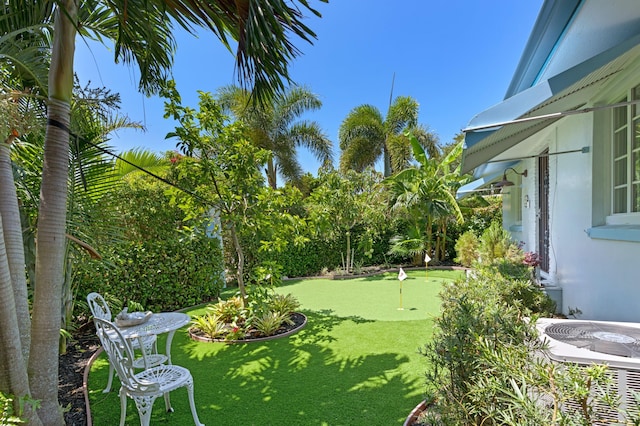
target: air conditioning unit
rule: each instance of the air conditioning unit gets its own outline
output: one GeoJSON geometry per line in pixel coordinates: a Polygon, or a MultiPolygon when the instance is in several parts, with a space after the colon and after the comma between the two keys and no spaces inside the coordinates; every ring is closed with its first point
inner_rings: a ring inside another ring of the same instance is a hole
{"type": "MultiPolygon", "coordinates": [[[[595,364],[606,364],[609,368],[608,373],[618,391],[621,403],[620,407],[621,413],[603,407],[599,415],[610,424],[625,421],[623,414],[627,409],[634,414],[638,412],[638,405],[633,393],[640,393],[640,323],[633,323],[602,321],[591,321],[568,319],[542,318],[535,323],[541,338],[548,346],[547,355],[552,361],[564,363],[572,363],[584,366],[595,364]]],[[[564,406],[566,410],[578,409],[577,403],[570,402],[564,406]]]]}

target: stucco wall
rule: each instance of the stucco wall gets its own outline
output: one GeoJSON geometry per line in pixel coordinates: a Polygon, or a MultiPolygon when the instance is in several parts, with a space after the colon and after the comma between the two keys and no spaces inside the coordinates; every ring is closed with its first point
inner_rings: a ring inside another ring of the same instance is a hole
{"type": "MultiPolygon", "coordinates": [[[[567,314],[570,308],[579,308],[582,312],[580,319],[611,320],[640,322],[640,274],[635,272],[636,264],[640,263],[640,243],[591,239],[586,232],[592,225],[592,150],[588,153],[574,153],[549,156],[549,182],[550,272],[543,277],[563,288],[563,301],[562,312],[567,314]]],[[[583,114],[564,119],[520,144],[531,155],[538,154],[548,147],[550,152],[576,150],[593,145],[593,114],[583,114]]],[[[538,209],[537,192],[537,158],[522,161],[518,168],[528,170],[528,177],[522,180],[522,200],[528,195],[531,206],[522,208],[522,232],[513,236],[525,242],[525,250],[537,251],[537,214],[538,209]]],[[[505,223],[509,222],[509,210],[505,209],[505,223]]]]}

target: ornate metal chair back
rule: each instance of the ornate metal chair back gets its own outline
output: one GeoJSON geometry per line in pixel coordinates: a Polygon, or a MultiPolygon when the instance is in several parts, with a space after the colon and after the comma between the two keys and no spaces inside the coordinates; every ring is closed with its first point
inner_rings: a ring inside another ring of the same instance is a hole
{"type": "Polygon", "coordinates": [[[103,296],[95,292],[91,292],[87,297],[87,301],[90,309],[94,318],[98,318],[103,320],[112,321],[112,314],[110,309],[103,296]]]}
{"type": "Polygon", "coordinates": [[[104,349],[108,356],[110,364],[115,368],[116,373],[120,379],[122,385],[130,391],[137,393],[146,393],[153,394],[159,391],[159,387],[158,383],[138,380],[135,375],[133,363],[135,359],[133,350],[129,341],[124,339],[120,331],[112,322],[94,317],[94,321],[99,338],[104,349]]]}

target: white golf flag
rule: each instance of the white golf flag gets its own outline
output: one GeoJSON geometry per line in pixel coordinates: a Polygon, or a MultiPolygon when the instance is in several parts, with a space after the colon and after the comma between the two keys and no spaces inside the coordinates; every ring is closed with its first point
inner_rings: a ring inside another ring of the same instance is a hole
{"type": "Polygon", "coordinates": [[[429,255],[427,254],[425,254],[425,263],[428,263],[431,259],[429,255]]]}
{"type": "Polygon", "coordinates": [[[400,268],[398,278],[401,281],[405,280],[407,277],[407,275],[402,268],[400,268]]]}

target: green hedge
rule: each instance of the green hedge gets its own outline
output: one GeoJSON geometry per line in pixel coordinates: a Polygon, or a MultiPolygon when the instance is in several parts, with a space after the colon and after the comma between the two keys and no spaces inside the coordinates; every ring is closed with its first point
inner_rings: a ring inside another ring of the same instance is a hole
{"type": "Polygon", "coordinates": [[[213,300],[217,298],[223,285],[223,262],[218,240],[203,236],[180,239],[180,238],[128,243],[113,247],[110,254],[100,261],[85,261],[79,264],[75,278],[78,288],[78,295],[84,300],[89,292],[96,291],[111,299],[125,303],[131,300],[140,303],[146,309],[156,312],[174,310],[213,300]]]}
{"type": "MultiPolygon", "coordinates": [[[[282,274],[289,277],[297,277],[318,275],[323,269],[333,270],[342,266],[342,255],[346,253],[346,235],[338,239],[327,239],[315,238],[302,246],[288,245],[281,253],[272,253],[260,254],[251,260],[257,263],[263,261],[275,261],[283,267],[282,274]]],[[[372,247],[373,251],[371,257],[366,256],[357,248],[363,235],[361,231],[355,230],[351,237],[351,247],[355,249],[355,256],[354,265],[367,266],[402,262],[402,260],[388,255],[389,247],[389,240],[393,232],[390,231],[374,239],[372,247]]]]}

